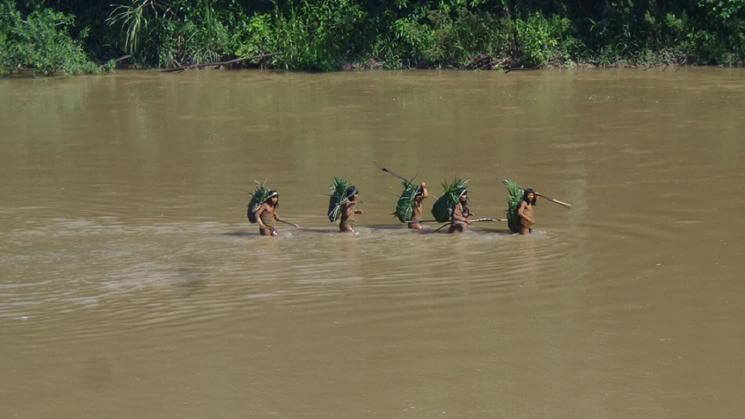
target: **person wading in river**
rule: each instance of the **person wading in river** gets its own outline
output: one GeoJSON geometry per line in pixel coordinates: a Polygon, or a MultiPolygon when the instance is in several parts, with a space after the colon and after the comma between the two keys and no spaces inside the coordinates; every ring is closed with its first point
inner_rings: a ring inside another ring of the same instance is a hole
{"type": "Polygon", "coordinates": [[[422,182],[419,186],[418,190],[412,203],[413,215],[412,220],[408,224],[408,228],[417,230],[418,232],[422,232],[424,228],[421,222],[422,220],[422,204],[423,200],[429,196],[428,191],[426,187],[426,183],[422,182]]]}
{"type": "Polygon", "coordinates": [[[277,236],[278,234],[275,225],[275,221],[285,222],[298,228],[300,227],[294,224],[281,220],[278,214],[278,191],[270,190],[267,197],[255,212],[257,221],[259,225],[259,234],[263,236],[277,236]]]}
{"type": "Polygon", "coordinates": [[[345,193],[347,199],[342,208],[342,212],[339,227],[340,232],[354,232],[353,225],[356,214],[362,214],[362,211],[355,209],[358,202],[359,190],[354,186],[349,186],[345,193]]]}
{"type": "Polygon", "coordinates": [[[532,232],[532,227],[535,223],[535,208],[538,195],[530,187],[524,190],[522,201],[518,209],[518,213],[520,218],[520,229],[519,233],[523,235],[528,234],[532,232]]]}
{"type": "Polygon", "coordinates": [[[465,232],[468,228],[468,227],[472,222],[470,219],[473,215],[470,210],[468,202],[467,190],[463,190],[459,197],[459,201],[453,209],[451,217],[451,224],[449,230],[450,233],[461,232],[465,232]]]}

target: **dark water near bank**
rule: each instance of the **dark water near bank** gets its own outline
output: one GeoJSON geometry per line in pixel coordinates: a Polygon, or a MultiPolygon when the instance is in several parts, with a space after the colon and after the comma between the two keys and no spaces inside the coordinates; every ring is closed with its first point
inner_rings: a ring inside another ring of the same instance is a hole
{"type": "Polygon", "coordinates": [[[0,397],[0,417],[478,417],[575,418],[739,417],[745,409],[745,332],[740,321],[745,315],[745,222],[741,216],[745,201],[745,71],[685,69],[678,71],[529,72],[525,73],[376,72],[308,75],[253,72],[121,73],[109,76],[0,81],[0,397]],[[470,177],[473,211],[480,217],[503,217],[506,195],[500,180],[506,176],[575,205],[571,210],[539,201],[537,232],[528,238],[509,235],[502,224],[482,223],[463,236],[410,234],[391,215],[401,184],[377,170],[374,160],[429,183],[435,195],[443,178],[470,177]],[[282,225],[279,239],[260,238],[244,216],[254,179],[266,179],[281,192],[280,214],[308,228],[299,231],[282,225]],[[344,176],[360,187],[363,211],[358,236],[339,235],[324,217],[331,177],[344,176]]]}

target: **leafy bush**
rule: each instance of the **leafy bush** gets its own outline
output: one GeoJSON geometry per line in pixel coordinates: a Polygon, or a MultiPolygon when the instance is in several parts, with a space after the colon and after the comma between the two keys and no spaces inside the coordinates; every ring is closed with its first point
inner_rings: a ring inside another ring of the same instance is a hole
{"type": "Polygon", "coordinates": [[[499,19],[490,13],[478,14],[464,7],[456,8],[444,8],[428,11],[418,18],[411,16],[404,17],[393,22],[392,37],[386,32],[374,43],[373,56],[387,62],[389,67],[442,67],[467,68],[476,56],[501,56],[506,54],[510,43],[510,34],[501,25],[499,19]]]}
{"type": "Polygon", "coordinates": [[[353,58],[358,52],[358,36],[362,29],[365,13],[363,9],[351,0],[318,0],[313,2],[302,1],[299,7],[290,5],[288,12],[284,12],[278,7],[274,10],[273,21],[274,33],[270,42],[274,64],[287,69],[294,70],[329,71],[339,69],[345,60],[353,58]]]}
{"type": "Polygon", "coordinates": [[[267,53],[276,50],[275,42],[274,29],[272,25],[272,15],[264,13],[254,15],[247,21],[242,21],[237,32],[235,43],[237,47],[234,55],[241,57],[251,57],[267,53]]]}
{"type": "Polygon", "coordinates": [[[571,21],[566,18],[555,16],[547,18],[539,14],[534,14],[525,19],[519,19],[515,20],[516,41],[519,51],[519,61],[527,67],[537,67],[544,66],[550,63],[560,64],[570,60],[580,43],[572,35],[571,21]]]}
{"type": "Polygon", "coordinates": [[[182,21],[167,20],[162,23],[159,33],[160,40],[158,44],[158,64],[162,67],[167,67],[215,62],[232,53],[230,33],[219,21],[211,26],[200,26],[197,19],[186,19],[182,21]]]}
{"type": "Polygon", "coordinates": [[[554,0],[396,0],[391,2],[358,0],[118,0],[121,4],[89,0],[62,2],[58,0],[0,0],[0,74],[27,69],[40,74],[90,72],[98,70],[85,55],[83,48],[102,62],[130,53],[136,65],[168,67],[269,54],[271,58],[261,64],[289,70],[331,71],[349,67],[424,68],[494,68],[504,65],[534,68],[583,62],[613,64],[622,61],[640,64],[673,63],[733,64],[745,60],[745,0],[694,0],[674,2],[628,0],[565,2],[554,0]]]}
{"type": "Polygon", "coordinates": [[[406,17],[395,21],[392,27],[394,36],[392,41],[395,46],[392,50],[397,50],[399,56],[406,58],[400,62],[404,67],[415,67],[432,65],[438,63],[441,53],[436,41],[435,34],[435,30],[428,24],[418,22],[416,18],[406,17]]]}
{"type": "MultiPolygon", "coordinates": [[[[69,29],[74,23],[74,17],[46,8],[31,11],[25,18],[16,8],[13,1],[5,0],[0,3],[0,73],[8,74],[25,70],[46,75],[58,73],[74,74],[99,72],[100,68],[88,59],[79,42],[70,37],[69,29]]],[[[81,35],[86,36],[85,31],[81,35]]]]}
{"type": "Polygon", "coordinates": [[[174,1],[169,4],[155,0],[129,0],[131,2],[115,6],[107,20],[110,26],[122,32],[122,50],[135,56],[136,61],[148,64],[154,63],[162,67],[168,67],[213,62],[231,54],[235,49],[232,44],[233,38],[228,28],[223,22],[214,7],[214,2],[207,0],[191,1],[174,1]]]}

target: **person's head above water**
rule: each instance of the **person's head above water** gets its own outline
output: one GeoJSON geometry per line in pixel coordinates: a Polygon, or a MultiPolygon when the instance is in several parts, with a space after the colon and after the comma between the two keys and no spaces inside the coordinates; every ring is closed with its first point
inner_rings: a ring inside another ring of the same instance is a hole
{"type": "Polygon", "coordinates": [[[346,189],[345,195],[350,201],[354,201],[359,193],[359,191],[356,186],[352,185],[346,189]]]}
{"type": "Polygon", "coordinates": [[[537,195],[532,188],[528,188],[524,190],[523,197],[523,201],[524,201],[531,205],[535,206],[536,204],[537,199],[537,195]]]}
{"type": "Polygon", "coordinates": [[[468,202],[468,193],[467,189],[463,189],[459,196],[459,201],[460,203],[465,204],[468,202]]]}
{"type": "Polygon", "coordinates": [[[264,202],[267,202],[274,206],[276,206],[278,202],[278,192],[274,190],[270,190],[264,202]]]}

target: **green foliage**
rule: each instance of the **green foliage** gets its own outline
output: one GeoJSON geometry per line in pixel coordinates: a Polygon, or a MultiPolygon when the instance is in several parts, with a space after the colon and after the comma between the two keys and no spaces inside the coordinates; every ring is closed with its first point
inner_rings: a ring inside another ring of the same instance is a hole
{"type": "Polygon", "coordinates": [[[250,223],[256,223],[257,221],[256,212],[259,208],[267,199],[269,195],[271,189],[263,182],[255,181],[256,185],[255,191],[251,194],[251,198],[247,207],[247,217],[250,223]]]}
{"type": "Polygon", "coordinates": [[[230,35],[227,29],[219,21],[213,26],[200,26],[195,20],[189,19],[187,20],[171,20],[164,22],[160,29],[160,39],[158,51],[158,64],[162,67],[167,67],[214,62],[219,61],[223,57],[231,55],[232,50],[230,42],[230,35]]]}
{"type": "Polygon", "coordinates": [[[436,221],[443,222],[449,221],[454,208],[457,204],[463,192],[468,192],[469,180],[456,178],[450,184],[446,181],[442,181],[443,194],[437,199],[433,205],[431,212],[436,221]]]}
{"type": "MultiPolygon", "coordinates": [[[[33,10],[25,16],[15,7],[15,2],[6,0],[0,3],[0,73],[5,75],[26,70],[36,74],[52,75],[56,73],[75,74],[100,72],[99,67],[88,59],[79,42],[71,37],[70,29],[74,24],[74,17],[46,8],[33,10]]],[[[86,33],[82,31],[81,37],[85,37],[86,33]]]]}
{"type": "Polygon", "coordinates": [[[418,22],[416,18],[412,17],[405,17],[394,22],[392,27],[394,36],[393,44],[397,46],[398,56],[407,57],[400,63],[406,67],[410,67],[425,66],[437,63],[441,55],[441,51],[439,51],[435,36],[435,29],[428,24],[418,22]]]}
{"type": "Polygon", "coordinates": [[[687,35],[687,50],[696,62],[704,64],[719,64],[732,65],[736,60],[745,58],[745,11],[745,0],[697,0],[699,16],[695,23],[687,35]]]}
{"type": "Polygon", "coordinates": [[[485,55],[492,56],[503,56],[507,51],[510,43],[509,33],[504,30],[496,16],[488,13],[479,14],[464,7],[454,9],[447,7],[441,9],[431,10],[400,18],[392,22],[392,31],[381,31],[373,45],[371,56],[384,62],[388,68],[432,67],[468,68],[477,56],[485,55]]]}
{"type": "Polygon", "coordinates": [[[0,0],[0,74],[30,69],[38,74],[92,72],[97,70],[84,51],[101,63],[131,53],[135,65],[168,67],[225,60],[237,57],[263,57],[261,65],[290,70],[332,71],[344,68],[376,67],[395,68],[476,68],[568,66],[581,62],[603,65],[624,61],[632,64],[687,63],[730,65],[745,60],[745,0],[702,0],[668,1],[615,0],[564,2],[556,0],[399,0],[388,2],[361,0],[122,0],[117,4],[92,0],[65,2],[56,0],[0,0]]]}
{"type": "Polygon", "coordinates": [[[317,0],[312,2],[304,0],[297,7],[291,4],[288,11],[284,12],[278,7],[274,10],[273,21],[274,35],[270,39],[270,51],[273,55],[273,63],[280,67],[291,70],[329,71],[339,69],[345,60],[353,58],[355,54],[360,30],[365,14],[361,7],[350,0],[317,0]]]}
{"type": "Polygon", "coordinates": [[[403,190],[396,204],[394,214],[402,223],[410,221],[413,219],[413,207],[417,193],[419,192],[419,185],[414,184],[412,180],[403,180],[403,190]]]}
{"type": "Polygon", "coordinates": [[[506,178],[503,182],[507,188],[508,193],[506,214],[510,231],[516,233],[520,231],[520,217],[518,213],[518,210],[522,201],[524,190],[516,183],[506,178]]]}
{"type": "Polygon", "coordinates": [[[210,0],[188,1],[129,0],[131,2],[118,5],[112,10],[107,21],[110,26],[121,31],[122,37],[121,47],[123,51],[133,55],[138,62],[156,64],[162,67],[167,67],[214,62],[235,52],[234,37],[224,21],[229,21],[234,16],[228,13],[221,15],[215,9],[215,2],[210,0]]]}
{"type": "Polygon", "coordinates": [[[147,41],[151,31],[151,22],[160,16],[165,14],[166,10],[163,5],[155,0],[134,0],[129,4],[120,4],[115,6],[106,21],[109,25],[120,27],[124,39],[123,50],[131,54],[137,53],[143,41],[147,41]]]}
{"type": "Polygon", "coordinates": [[[739,17],[742,18],[745,11],[745,0],[697,0],[697,6],[707,11],[707,15],[721,22],[725,22],[733,18],[739,17]]]}
{"type": "Polygon", "coordinates": [[[341,207],[348,201],[348,197],[346,194],[347,188],[350,186],[348,181],[342,178],[334,177],[330,190],[329,204],[327,214],[330,222],[337,222],[341,216],[341,207]]]}
{"type": "Polygon", "coordinates": [[[275,33],[272,21],[272,15],[268,14],[256,14],[249,19],[241,21],[237,33],[237,47],[234,55],[241,57],[251,57],[267,53],[276,50],[275,37],[275,33]]]}
{"type": "Polygon", "coordinates": [[[571,60],[577,51],[580,44],[572,34],[571,22],[568,18],[556,16],[548,18],[536,13],[525,19],[517,19],[514,23],[519,61],[527,67],[540,67],[549,64],[560,64],[571,60]]]}

